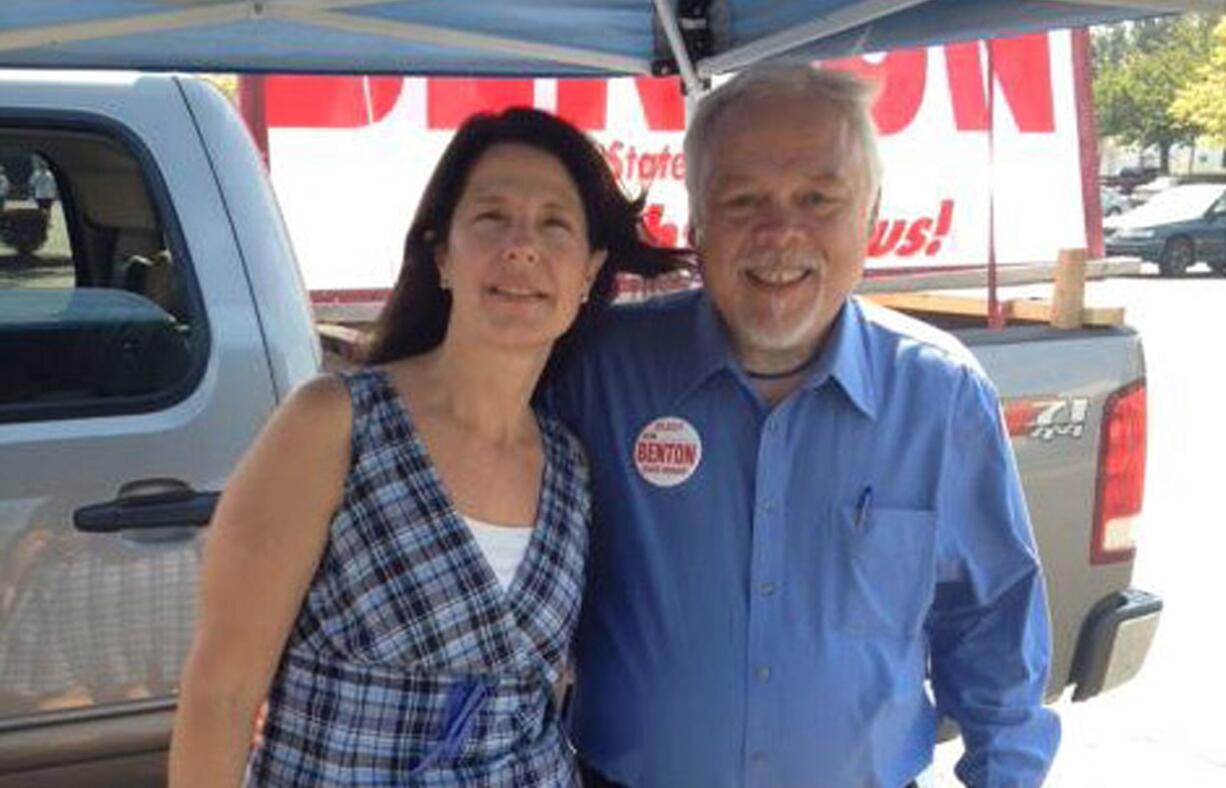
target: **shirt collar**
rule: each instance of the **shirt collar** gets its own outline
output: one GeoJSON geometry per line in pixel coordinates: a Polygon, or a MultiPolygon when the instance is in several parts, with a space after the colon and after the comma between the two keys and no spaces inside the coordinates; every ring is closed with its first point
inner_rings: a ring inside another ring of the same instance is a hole
{"type": "MultiPolygon", "coordinates": [[[[849,297],[840,311],[809,375],[802,384],[802,388],[814,390],[833,378],[852,403],[867,417],[875,420],[877,412],[876,394],[863,313],[855,299],[849,297]]],[[[696,302],[691,345],[676,362],[681,384],[678,402],[715,373],[726,370],[747,382],[747,378],[734,357],[726,330],[704,290],[696,302]]]]}
{"type": "Polygon", "coordinates": [[[816,389],[832,377],[856,407],[868,418],[875,420],[877,413],[876,389],[870,355],[870,345],[865,323],[866,319],[855,297],[848,297],[835,320],[810,374],[802,385],[806,388],[816,389]]]}

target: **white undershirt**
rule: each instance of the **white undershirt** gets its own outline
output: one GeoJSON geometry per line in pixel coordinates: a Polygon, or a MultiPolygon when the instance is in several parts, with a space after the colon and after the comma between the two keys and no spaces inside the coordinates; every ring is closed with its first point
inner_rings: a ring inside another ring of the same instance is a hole
{"type": "Polygon", "coordinates": [[[511,527],[491,525],[462,514],[462,518],[467,524],[474,539],[497,578],[504,592],[508,589],[526,552],[532,533],[532,527],[511,527]]]}

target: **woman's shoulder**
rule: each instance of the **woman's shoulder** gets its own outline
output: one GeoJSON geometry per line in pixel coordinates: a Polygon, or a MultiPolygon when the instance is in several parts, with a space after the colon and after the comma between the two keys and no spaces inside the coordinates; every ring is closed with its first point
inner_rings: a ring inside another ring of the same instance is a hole
{"type": "Polygon", "coordinates": [[[320,415],[343,415],[350,419],[356,414],[368,414],[400,396],[397,380],[403,377],[403,370],[407,365],[404,360],[387,364],[357,367],[318,376],[299,389],[304,396],[306,408],[317,408],[323,411],[320,415]]]}
{"type": "Polygon", "coordinates": [[[350,382],[356,373],[322,374],[297,387],[286,401],[286,407],[310,416],[324,417],[345,415],[351,408],[350,382]]]}
{"type": "Polygon", "coordinates": [[[339,375],[325,374],[316,377],[297,387],[280,407],[277,419],[283,428],[313,436],[318,440],[343,442],[348,440],[354,408],[348,382],[339,375]]]}

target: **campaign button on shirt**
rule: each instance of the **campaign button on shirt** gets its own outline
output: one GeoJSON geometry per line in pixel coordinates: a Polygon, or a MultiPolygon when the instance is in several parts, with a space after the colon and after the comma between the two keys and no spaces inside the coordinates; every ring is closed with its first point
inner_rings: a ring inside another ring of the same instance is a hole
{"type": "Polygon", "coordinates": [[[701,461],[702,451],[701,438],[691,423],[682,418],[669,416],[654,419],[641,430],[635,442],[634,455],[635,466],[640,476],[649,483],[661,487],[672,487],[683,483],[691,477],[701,461]]]}

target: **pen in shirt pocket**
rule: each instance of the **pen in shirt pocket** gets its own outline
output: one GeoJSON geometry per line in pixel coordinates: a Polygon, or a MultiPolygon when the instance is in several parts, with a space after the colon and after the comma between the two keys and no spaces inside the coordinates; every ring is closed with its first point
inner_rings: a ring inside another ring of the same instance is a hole
{"type": "Polygon", "coordinates": [[[858,500],[855,518],[855,526],[857,530],[862,529],[867,519],[872,500],[873,490],[872,486],[869,485],[865,487],[858,500]]]}

